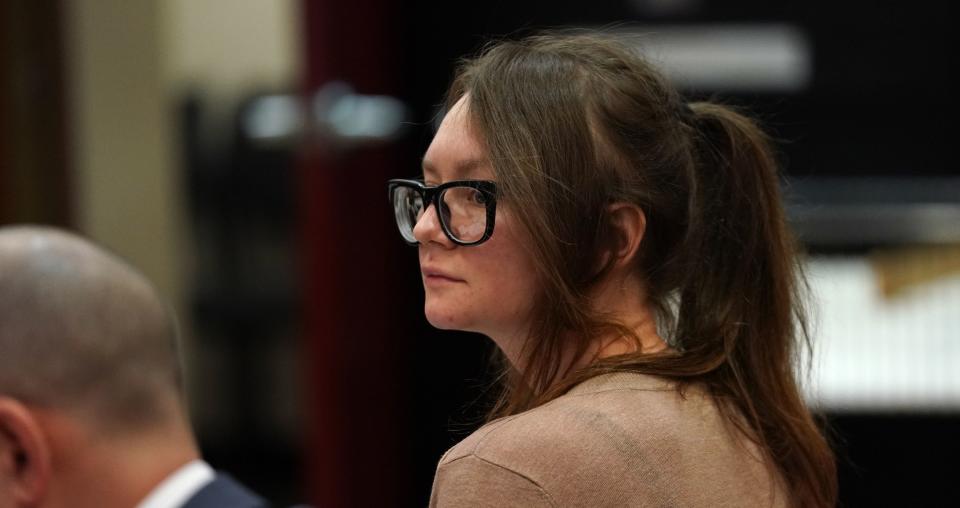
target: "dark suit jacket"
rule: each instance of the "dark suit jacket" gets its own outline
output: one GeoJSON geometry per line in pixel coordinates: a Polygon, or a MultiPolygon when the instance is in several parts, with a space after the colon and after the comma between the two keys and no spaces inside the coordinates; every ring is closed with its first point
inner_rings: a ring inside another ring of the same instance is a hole
{"type": "Polygon", "coordinates": [[[181,508],[267,508],[271,505],[225,473],[217,473],[215,479],[200,490],[185,503],[181,508]]]}

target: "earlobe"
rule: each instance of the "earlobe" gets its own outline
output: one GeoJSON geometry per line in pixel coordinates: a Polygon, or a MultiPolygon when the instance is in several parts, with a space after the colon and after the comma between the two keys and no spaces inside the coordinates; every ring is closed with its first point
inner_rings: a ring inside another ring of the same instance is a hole
{"type": "Polygon", "coordinates": [[[15,399],[0,396],[0,485],[7,491],[1,493],[14,501],[14,506],[29,506],[37,504],[45,495],[49,481],[51,468],[49,450],[42,428],[27,407],[15,399]]]}
{"type": "Polygon", "coordinates": [[[620,266],[630,264],[637,255],[646,230],[646,216],[642,209],[635,204],[618,202],[608,206],[608,213],[610,218],[611,232],[615,239],[613,254],[615,264],[620,266]]]}

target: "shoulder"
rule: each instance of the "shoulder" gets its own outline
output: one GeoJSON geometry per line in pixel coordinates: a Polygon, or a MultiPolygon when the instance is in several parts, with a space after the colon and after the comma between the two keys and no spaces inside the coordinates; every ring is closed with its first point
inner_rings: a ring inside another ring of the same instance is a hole
{"type": "MultiPolygon", "coordinates": [[[[434,497],[439,498],[450,493],[480,489],[486,497],[492,493],[511,491],[510,499],[517,495],[532,496],[543,506],[562,505],[571,499],[586,500],[617,499],[624,500],[655,499],[662,467],[677,455],[688,454],[684,425],[677,425],[682,421],[698,418],[699,408],[705,401],[696,389],[682,397],[671,382],[637,374],[614,374],[591,379],[549,403],[521,414],[497,420],[486,425],[449,450],[440,461],[434,487],[434,497]],[[613,478],[634,477],[634,482],[610,482],[613,478]],[[497,482],[496,488],[485,483],[497,482]]],[[[440,503],[445,506],[465,506],[470,503],[440,503]]],[[[534,503],[526,502],[501,504],[515,506],[534,503]]]]}
{"type": "Polygon", "coordinates": [[[776,472],[747,437],[733,427],[704,387],[693,383],[681,393],[674,382],[639,374],[626,373],[597,376],[575,387],[565,395],[533,410],[489,423],[450,450],[439,463],[432,496],[436,506],[494,506],[483,500],[496,499],[496,506],[689,506],[694,507],[783,505],[786,498],[776,472]]]}
{"type": "Polygon", "coordinates": [[[226,473],[217,473],[216,478],[201,489],[184,504],[182,508],[211,508],[228,506],[236,508],[265,508],[269,506],[267,502],[226,473]]]}
{"type": "Polygon", "coordinates": [[[494,421],[484,426],[450,449],[441,460],[441,466],[468,456],[473,456],[496,463],[525,463],[531,460],[530,453],[547,451],[552,455],[583,452],[596,447],[641,439],[656,432],[650,421],[680,416],[670,406],[676,406],[681,398],[672,383],[649,376],[628,373],[602,376],[586,381],[566,394],[544,405],[523,413],[494,421]]]}
{"type": "Polygon", "coordinates": [[[471,454],[462,456],[439,466],[434,481],[430,502],[430,507],[503,507],[512,506],[535,507],[552,507],[558,505],[538,479],[524,474],[521,468],[513,468],[503,464],[499,464],[471,454]]]}

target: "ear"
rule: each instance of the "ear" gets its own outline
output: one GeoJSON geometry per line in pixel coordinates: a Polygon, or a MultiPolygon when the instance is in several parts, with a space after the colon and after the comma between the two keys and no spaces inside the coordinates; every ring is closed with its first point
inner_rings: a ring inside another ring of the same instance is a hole
{"type": "Polygon", "coordinates": [[[611,233],[613,240],[610,253],[614,267],[622,267],[632,263],[638,252],[645,233],[646,225],[646,219],[645,214],[641,208],[635,204],[619,202],[609,205],[607,209],[610,219],[611,233]]]}
{"type": "Polygon", "coordinates": [[[0,493],[12,499],[15,506],[33,506],[39,503],[46,493],[51,473],[51,462],[48,443],[42,428],[28,407],[15,399],[8,397],[0,396],[0,486],[7,491],[0,493]]]}

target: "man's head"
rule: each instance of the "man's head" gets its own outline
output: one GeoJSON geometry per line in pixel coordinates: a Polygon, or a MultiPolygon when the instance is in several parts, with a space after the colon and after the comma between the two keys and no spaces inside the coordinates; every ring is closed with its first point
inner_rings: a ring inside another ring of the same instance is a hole
{"type": "MultiPolygon", "coordinates": [[[[74,489],[83,484],[86,473],[107,465],[99,459],[109,457],[118,474],[152,462],[131,459],[129,467],[122,461],[157,444],[161,448],[152,459],[157,468],[195,452],[183,409],[180,365],[177,351],[175,330],[167,310],[145,278],[122,261],[77,236],[56,229],[33,227],[0,228],[0,506],[41,506],[52,497],[81,499],[83,495],[74,489]]],[[[159,476],[160,472],[142,472],[140,478],[159,476]]]]}

